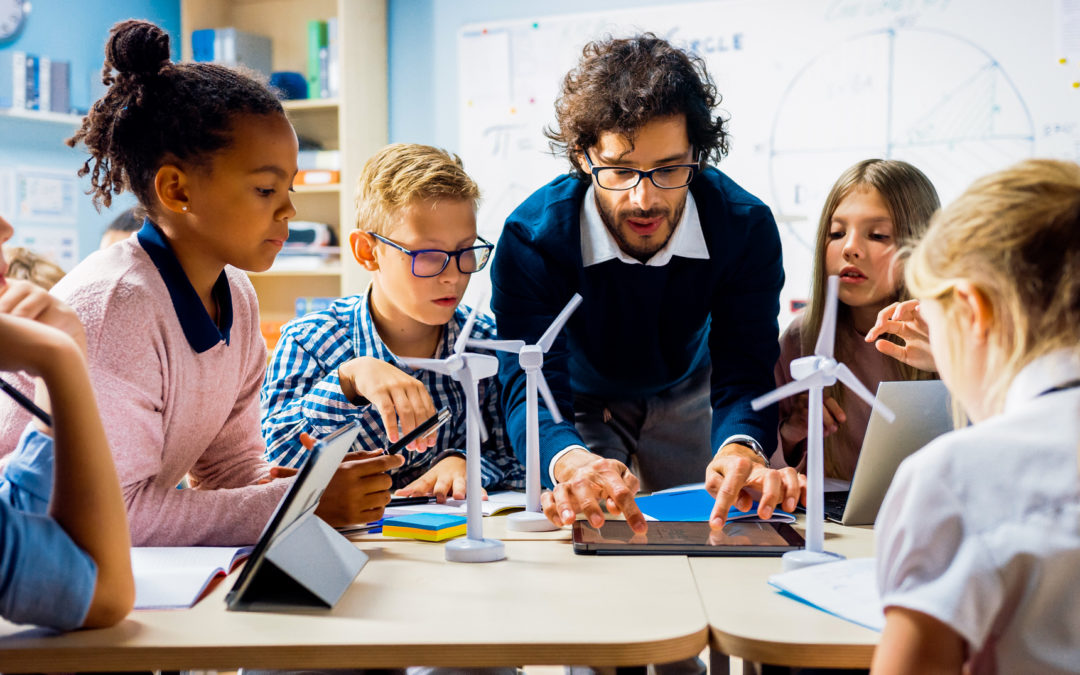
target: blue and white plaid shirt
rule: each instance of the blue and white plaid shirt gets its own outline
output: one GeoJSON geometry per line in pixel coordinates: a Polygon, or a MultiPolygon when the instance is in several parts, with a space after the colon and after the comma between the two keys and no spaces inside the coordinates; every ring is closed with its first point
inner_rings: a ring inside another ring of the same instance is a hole
{"type": "MultiPolygon", "coordinates": [[[[401,488],[419,477],[448,452],[466,452],[465,396],[460,384],[447,375],[406,367],[391,353],[377,333],[369,308],[369,292],[336,300],[327,310],[311,313],[285,324],[266,373],[260,399],[267,461],[282,466],[299,466],[307,452],[298,440],[302,431],[316,438],[327,435],[350,421],[358,421],[362,429],[352,450],[380,450],[388,443],[381,419],[374,405],[355,406],[342,394],[338,373],[339,366],[354,358],[367,355],[390,363],[422,381],[437,408],[449,407],[453,419],[438,431],[436,446],[422,453],[405,451],[405,464],[392,472],[394,488],[401,488]]],[[[484,422],[490,437],[481,447],[481,468],[484,488],[523,488],[525,469],[516,459],[506,437],[497,377],[479,381],[478,392],[484,422]]],[[[468,314],[468,308],[459,305],[444,331],[434,358],[448,357],[468,314]]],[[[495,338],[494,321],[481,314],[473,326],[472,338],[483,339],[495,338]]]]}

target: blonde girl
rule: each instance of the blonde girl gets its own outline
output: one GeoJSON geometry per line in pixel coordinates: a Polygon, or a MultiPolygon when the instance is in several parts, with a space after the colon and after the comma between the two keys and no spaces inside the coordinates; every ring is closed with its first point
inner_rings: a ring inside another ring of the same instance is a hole
{"type": "Polygon", "coordinates": [[[1080,662],[1080,604],[1075,601],[1080,582],[1080,477],[1077,454],[1080,443],[1080,166],[1069,162],[1032,159],[977,181],[938,216],[907,264],[907,282],[928,328],[929,346],[942,378],[974,424],[937,439],[901,464],[878,518],[878,583],[886,613],[886,626],[873,663],[874,672],[1022,672],[1073,673],[1080,662]]]}

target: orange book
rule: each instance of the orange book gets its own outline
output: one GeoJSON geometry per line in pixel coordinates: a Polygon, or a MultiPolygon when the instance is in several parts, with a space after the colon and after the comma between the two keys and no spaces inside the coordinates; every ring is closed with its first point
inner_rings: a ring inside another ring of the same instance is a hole
{"type": "Polygon", "coordinates": [[[335,170],[317,169],[299,170],[294,180],[294,186],[316,186],[334,184],[340,183],[340,171],[335,170]]]}

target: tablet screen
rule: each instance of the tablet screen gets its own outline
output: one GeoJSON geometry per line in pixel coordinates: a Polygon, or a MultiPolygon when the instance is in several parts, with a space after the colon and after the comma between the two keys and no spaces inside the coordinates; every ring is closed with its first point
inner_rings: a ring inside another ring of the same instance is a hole
{"type": "Polygon", "coordinates": [[[779,555],[786,551],[801,548],[805,541],[789,524],[764,522],[730,522],[720,531],[713,531],[706,522],[675,522],[653,521],[648,523],[648,532],[636,535],[624,521],[607,521],[600,529],[593,528],[584,521],[576,521],[573,530],[575,552],[591,554],[655,554],[702,555],[779,555]]]}

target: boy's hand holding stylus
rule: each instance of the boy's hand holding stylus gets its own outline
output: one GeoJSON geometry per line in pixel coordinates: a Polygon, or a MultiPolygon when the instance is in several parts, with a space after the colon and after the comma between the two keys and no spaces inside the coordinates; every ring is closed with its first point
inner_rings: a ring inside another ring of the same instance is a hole
{"type": "MultiPolygon", "coordinates": [[[[338,371],[342,392],[350,401],[361,405],[367,402],[375,406],[381,417],[389,440],[394,443],[404,434],[409,433],[419,424],[436,413],[434,402],[423,383],[391,364],[371,356],[362,356],[344,363],[338,371]]],[[[434,446],[437,440],[435,435],[419,438],[407,446],[412,451],[424,451],[434,446]]]]}

